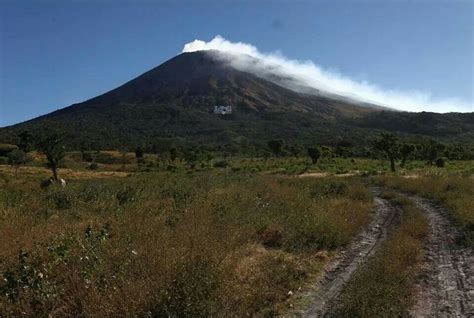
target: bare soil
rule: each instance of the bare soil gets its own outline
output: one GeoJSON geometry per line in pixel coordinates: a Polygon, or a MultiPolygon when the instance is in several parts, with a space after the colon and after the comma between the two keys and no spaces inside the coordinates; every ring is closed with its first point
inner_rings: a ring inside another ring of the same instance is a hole
{"type": "MultiPolygon", "coordinates": [[[[454,225],[450,221],[446,209],[431,201],[414,195],[402,194],[416,204],[425,214],[429,222],[431,230],[424,247],[425,255],[416,284],[417,294],[417,302],[410,314],[415,317],[474,317],[474,250],[469,247],[462,247],[456,243],[461,235],[454,225]]],[[[348,248],[340,252],[338,256],[329,262],[322,277],[311,292],[306,297],[313,299],[307,311],[296,312],[294,316],[311,317],[324,317],[329,315],[336,306],[342,289],[353,273],[373,255],[387,237],[390,230],[398,221],[403,211],[378,196],[376,189],[375,203],[376,207],[373,220],[366,230],[359,234],[348,248]]]]}
{"type": "Polygon", "coordinates": [[[342,290],[345,284],[356,270],[370,258],[386,239],[390,230],[397,222],[401,214],[401,210],[388,202],[388,201],[377,196],[378,190],[375,190],[376,195],[375,200],[375,210],[373,218],[367,229],[360,233],[348,247],[337,255],[326,267],[325,271],[320,280],[306,297],[313,300],[310,306],[304,311],[293,313],[295,316],[310,317],[323,317],[328,314],[335,306],[342,290]]]}
{"type": "Polygon", "coordinates": [[[412,315],[416,317],[474,317],[474,252],[472,248],[458,246],[456,242],[460,236],[458,230],[450,223],[447,212],[444,208],[426,199],[410,195],[408,198],[414,201],[419,208],[423,210],[430,223],[431,232],[425,247],[426,251],[424,260],[417,284],[418,294],[417,304],[412,311],[412,315]]]}

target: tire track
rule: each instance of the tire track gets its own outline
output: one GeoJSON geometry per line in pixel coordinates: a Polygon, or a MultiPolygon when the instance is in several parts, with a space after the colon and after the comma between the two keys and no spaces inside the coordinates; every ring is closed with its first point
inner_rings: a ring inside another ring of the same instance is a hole
{"type": "Polygon", "coordinates": [[[398,221],[401,214],[401,210],[378,196],[380,189],[373,189],[375,196],[374,200],[375,206],[375,213],[373,219],[367,228],[357,236],[348,248],[339,253],[339,255],[326,266],[325,272],[322,278],[316,285],[312,292],[307,295],[308,299],[313,299],[308,311],[293,313],[295,316],[304,317],[324,317],[334,308],[338,298],[345,284],[356,270],[369,259],[386,239],[391,228],[398,221]]]}
{"type": "Polygon", "coordinates": [[[412,309],[412,315],[416,317],[474,317],[474,253],[472,248],[463,248],[456,246],[455,242],[460,237],[460,233],[449,221],[447,211],[429,200],[412,195],[404,195],[414,202],[425,214],[429,221],[431,232],[425,247],[426,251],[425,257],[417,285],[418,293],[417,305],[412,309]]]}

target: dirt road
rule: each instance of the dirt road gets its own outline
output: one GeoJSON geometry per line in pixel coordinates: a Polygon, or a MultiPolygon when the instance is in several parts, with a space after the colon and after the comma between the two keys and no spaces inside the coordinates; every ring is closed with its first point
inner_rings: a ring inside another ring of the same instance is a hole
{"type": "Polygon", "coordinates": [[[460,235],[456,228],[450,223],[445,209],[428,200],[415,196],[406,196],[425,212],[430,224],[431,232],[426,247],[425,257],[418,283],[418,301],[411,314],[416,317],[474,317],[474,252],[472,248],[456,246],[455,242],[460,235]]]}
{"type": "MultiPolygon", "coordinates": [[[[412,195],[408,195],[400,193],[415,203],[425,214],[429,222],[431,230],[429,237],[425,245],[425,256],[417,282],[417,302],[410,314],[415,317],[474,317],[474,249],[456,245],[456,240],[460,237],[460,233],[450,222],[446,210],[440,206],[428,200],[412,195]]],[[[375,202],[376,208],[373,221],[365,231],[358,235],[352,244],[337,257],[329,263],[322,278],[311,293],[306,296],[313,300],[307,311],[296,313],[297,316],[308,317],[321,317],[328,316],[338,302],[338,298],[345,284],[360,265],[367,261],[374,253],[386,238],[389,231],[397,221],[402,211],[377,195],[375,190],[375,202]]]]}
{"type": "Polygon", "coordinates": [[[333,308],[345,284],[360,265],[367,261],[374,253],[386,238],[390,229],[396,222],[401,214],[401,210],[391,205],[388,201],[377,196],[379,191],[375,190],[375,210],[374,217],[367,229],[358,235],[350,246],[339,254],[336,258],[329,263],[322,278],[315,287],[307,296],[313,300],[310,307],[304,312],[295,313],[296,316],[309,317],[323,317],[333,308]]]}

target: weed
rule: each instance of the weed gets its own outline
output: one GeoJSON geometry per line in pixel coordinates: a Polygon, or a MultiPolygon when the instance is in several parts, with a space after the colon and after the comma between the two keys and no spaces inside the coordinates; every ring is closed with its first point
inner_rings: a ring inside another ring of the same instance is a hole
{"type": "Polygon", "coordinates": [[[335,316],[342,317],[403,317],[408,316],[408,311],[413,304],[414,298],[413,283],[416,271],[416,267],[422,256],[422,241],[427,235],[429,231],[428,223],[421,212],[411,202],[397,198],[397,195],[390,194],[391,200],[395,200],[405,209],[401,224],[396,228],[379,252],[366,264],[354,274],[345,287],[342,294],[342,300],[335,316]]]}

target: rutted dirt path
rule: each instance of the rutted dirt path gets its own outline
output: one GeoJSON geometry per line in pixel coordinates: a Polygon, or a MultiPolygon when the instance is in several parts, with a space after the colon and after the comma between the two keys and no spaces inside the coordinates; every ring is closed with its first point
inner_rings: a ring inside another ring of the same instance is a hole
{"type": "Polygon", "coordinates": [[[450,223],[445,209],[428,200],[415,196],[407,195],[419,208],[423,210],[430,223],[431,231],[428,241],[425,247],[426,251],[422,272],[419,276],[418,291],[418,301],[411,314],[416,317],[474,317],[474,250],[470,248],[459,248],[455,243],[460,235],[456,228],[450,223]]]}
{"type": "Polygon", "coordinates": [[[307,295],[308,299],[312,299],[311,305],[306,312],[295,313],[295,315],[305,317],[323,317],[333,308],[345,284],[356,270],[373,255],[383,241],[387,238],[389,230],[397,221],[401,214],[401,210],[391,205],[388,201],[377,196],[379,191],[375,189],[375,214],[373,220],[365,230],[356,237],[352,244],[329,263],[322,278],[311,292],[307,295]]]}
{"type": "MultiPolygon", "coordinates": [[[[474,249],[467,247],[459,247],[455,242],[460,236],[459,231],[450,223],[446,209],[426,199],[414,195],[401,194],[411,200],[423,211],[429,222],[431,231],[425,246],[425,257],[417,284],[417,302],[410,314],[415,317],[474,317],[474,249]]],[[[379,189],[375,189],[375,215],[368,228],[357,236],[352,244],[327,265],[325,272],[323,276],[312,291],[305,296],[311,299],[311,304],[306,312],[293,313],[297,316],[308,317],[322,317],[329,316],[331,312],[336,306],[341,292],[345,284],[358,268],[368,260],[387,237],[390,230],[397,222],[402,213],[401,209],[392,205],[386,200],[378,197],[379,189]]]]}

